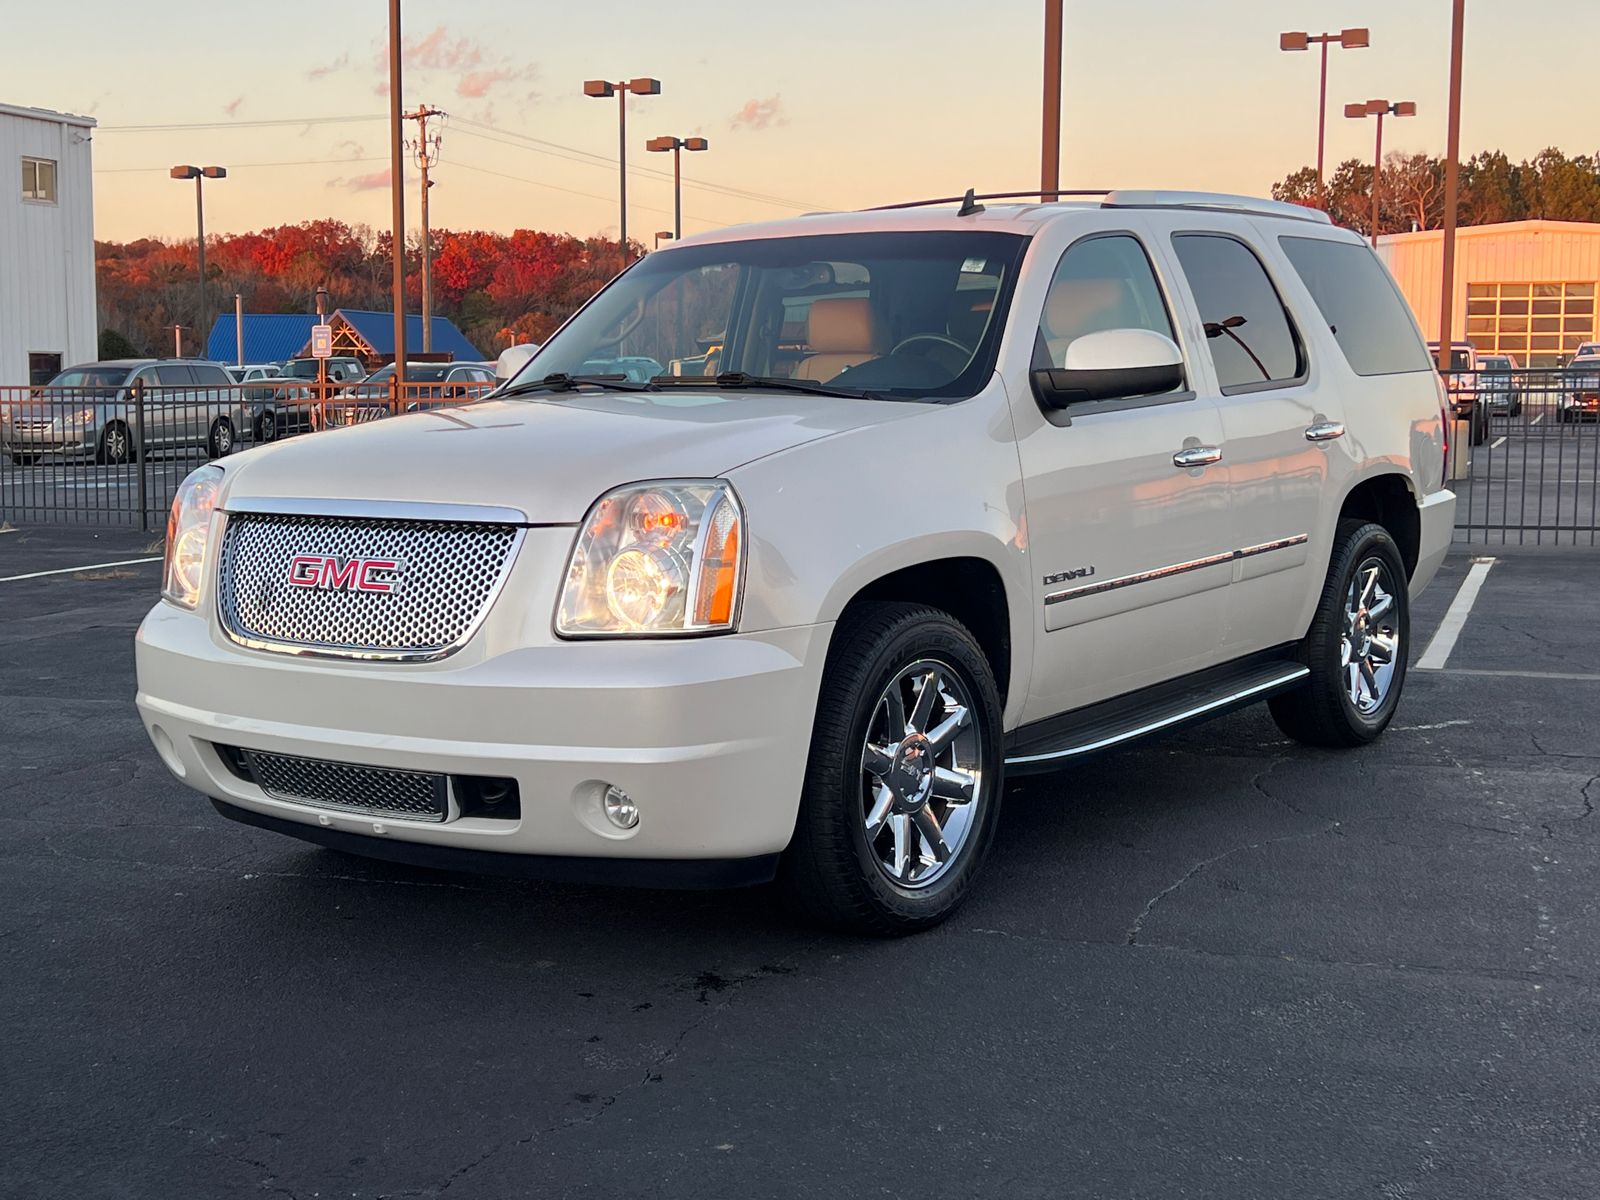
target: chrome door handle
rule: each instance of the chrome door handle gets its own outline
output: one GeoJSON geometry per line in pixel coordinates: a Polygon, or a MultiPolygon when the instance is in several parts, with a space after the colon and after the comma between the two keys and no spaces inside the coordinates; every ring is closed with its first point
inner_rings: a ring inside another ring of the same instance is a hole
{"type": "Polygon", "coordinates": [[[1220,462],[1224,456],[1221,448],[1210,446],[1195,446],[1176,452],[1173,456],[1173,464],[1179,468],[1188,468],[1199,467],[1220,462]]]}
{"type": "Polygon", "coordinates": [[[1339,422],[1322,422],[1312,425],[1305,430],[1305,437],[1308,441],[1317,442],[1333,440],[1343,436],[1346,432],[1344,424],[1339,422]]]}

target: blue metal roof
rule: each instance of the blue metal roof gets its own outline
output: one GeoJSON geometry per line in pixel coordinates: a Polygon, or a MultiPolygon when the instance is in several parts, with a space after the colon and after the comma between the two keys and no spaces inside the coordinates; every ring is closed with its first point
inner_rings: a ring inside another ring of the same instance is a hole
{"type": "MultiPolygon", "coordinates": [[[[317,322],[315,315],[287,314],[244,314],[244,354],[246,363],[259,363],[279,361],[291,358],[300,353],[309,343],[311,327],[317,322]]],[[[214,361],[232,363],[236,361],[237,349],[235,318],[231,312],[218,317],[208,337],[207,356],[214,361]]]]}
{"type": "MultiPolygon", "coordinates": [[[[312,326],[317,322],[314,314],[248,314],[244,315],[244,354],[246,364],[280,361],[308,354],[312,326]]],[[[377,355],[393,355],[393,317],[391,313],[360,310],[339,309],[334,315],[345,319],[377,355]]],[[[450,352],[457,361],[481,361],[483,356],[446,317],[432,318],[433,353],[450,352]]],[[[234,314],[219,315],[208,338],[207,357],[227,364],[236,361],[237,349],[234,314]]],[[[407,314],[407,344],[410,354],[422,351],[422,316],[407,314]]]]}
{"type": "MultiPolygon", "coordinates": [[[[340,309],[335,315],[345,319],[378,355],[394,355],[393,313],[340,309]]],[[[449,319],[435,316],[432,320],[432,352],[437,353],[451,353],[456,360],[482,361],[482,353],[468,341],[449,319]]],[[[422,317],[417,314],[408,314],[406,320],[407,350],[413,354],[422,350],[422,317]]]]}

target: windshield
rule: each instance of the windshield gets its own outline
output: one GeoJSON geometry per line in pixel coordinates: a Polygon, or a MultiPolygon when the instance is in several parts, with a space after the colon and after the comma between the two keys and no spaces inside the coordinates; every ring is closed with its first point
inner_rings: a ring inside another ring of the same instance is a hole
{"type": "Polygon", "coordinates": [[[121,385],[129,373],[129,367],[90,367],[71,369],[61,373],[51,381],[49,386],[66,387],[115,387],[121,385]]]}
{"type": "Polygon", "coordinates": [[[648,255],[591,301],[519,371],[512,386],[541,380],[552,374],[621,376],[638,385],[659,376],[712,376],[739,371],[753,380],[778,379],[904,398],[964,398],[978,392],[991,372],[1024,240],[1020,235],[961,231],[929,231],[807,236],[687,246],[648,255]]]}
{"type": "Polygon", "coordinates": [[[314,359],[294,360],[286,364],[280,372],[281,376],[304,379],[315,379],[319,376],[318,360],[314,359]]]}

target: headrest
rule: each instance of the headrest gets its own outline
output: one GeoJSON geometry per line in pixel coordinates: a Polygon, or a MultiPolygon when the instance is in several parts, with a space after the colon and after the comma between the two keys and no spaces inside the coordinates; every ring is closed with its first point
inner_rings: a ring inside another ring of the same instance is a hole
{"type": "Polygon", "coordinates": [[[1109,327],[1104,320],[1095,319],[1122,307],[1125,295],[1125,282],[1115,278],[1097,279],[1064,279],[1053,282],[1046,304],[1045,323],[1056,338],[1067,338],[1109,327]]]}
{"type": "Polygon", "coordinates": [[[808,321],[808,343],[813,353],[875,353],[877,349],[877,326],[870,302],[866,297],[817,299],[810,307],[808,321]]]}

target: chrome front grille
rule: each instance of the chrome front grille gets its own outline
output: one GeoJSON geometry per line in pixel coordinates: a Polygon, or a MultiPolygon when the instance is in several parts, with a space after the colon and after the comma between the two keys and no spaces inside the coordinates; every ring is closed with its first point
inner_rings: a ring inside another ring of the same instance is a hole
{"type": "Polygon", "coordinates": [[[445,775],[348,764],[218,746],[234,772],[252,780],[271,798],[367,815],[440,823],[448,816],[448,783],[445,775]]]}
{"type": "Polygon", "coordinates": [[[289,653],[395,660],[425,660],[443,657],[464,644],[488,610],[511,565],[522,529],[508,524],[240,512],[228,516],[219,563],[218,602],[222,626],[235,641],[254,648],[289,653]]]}

